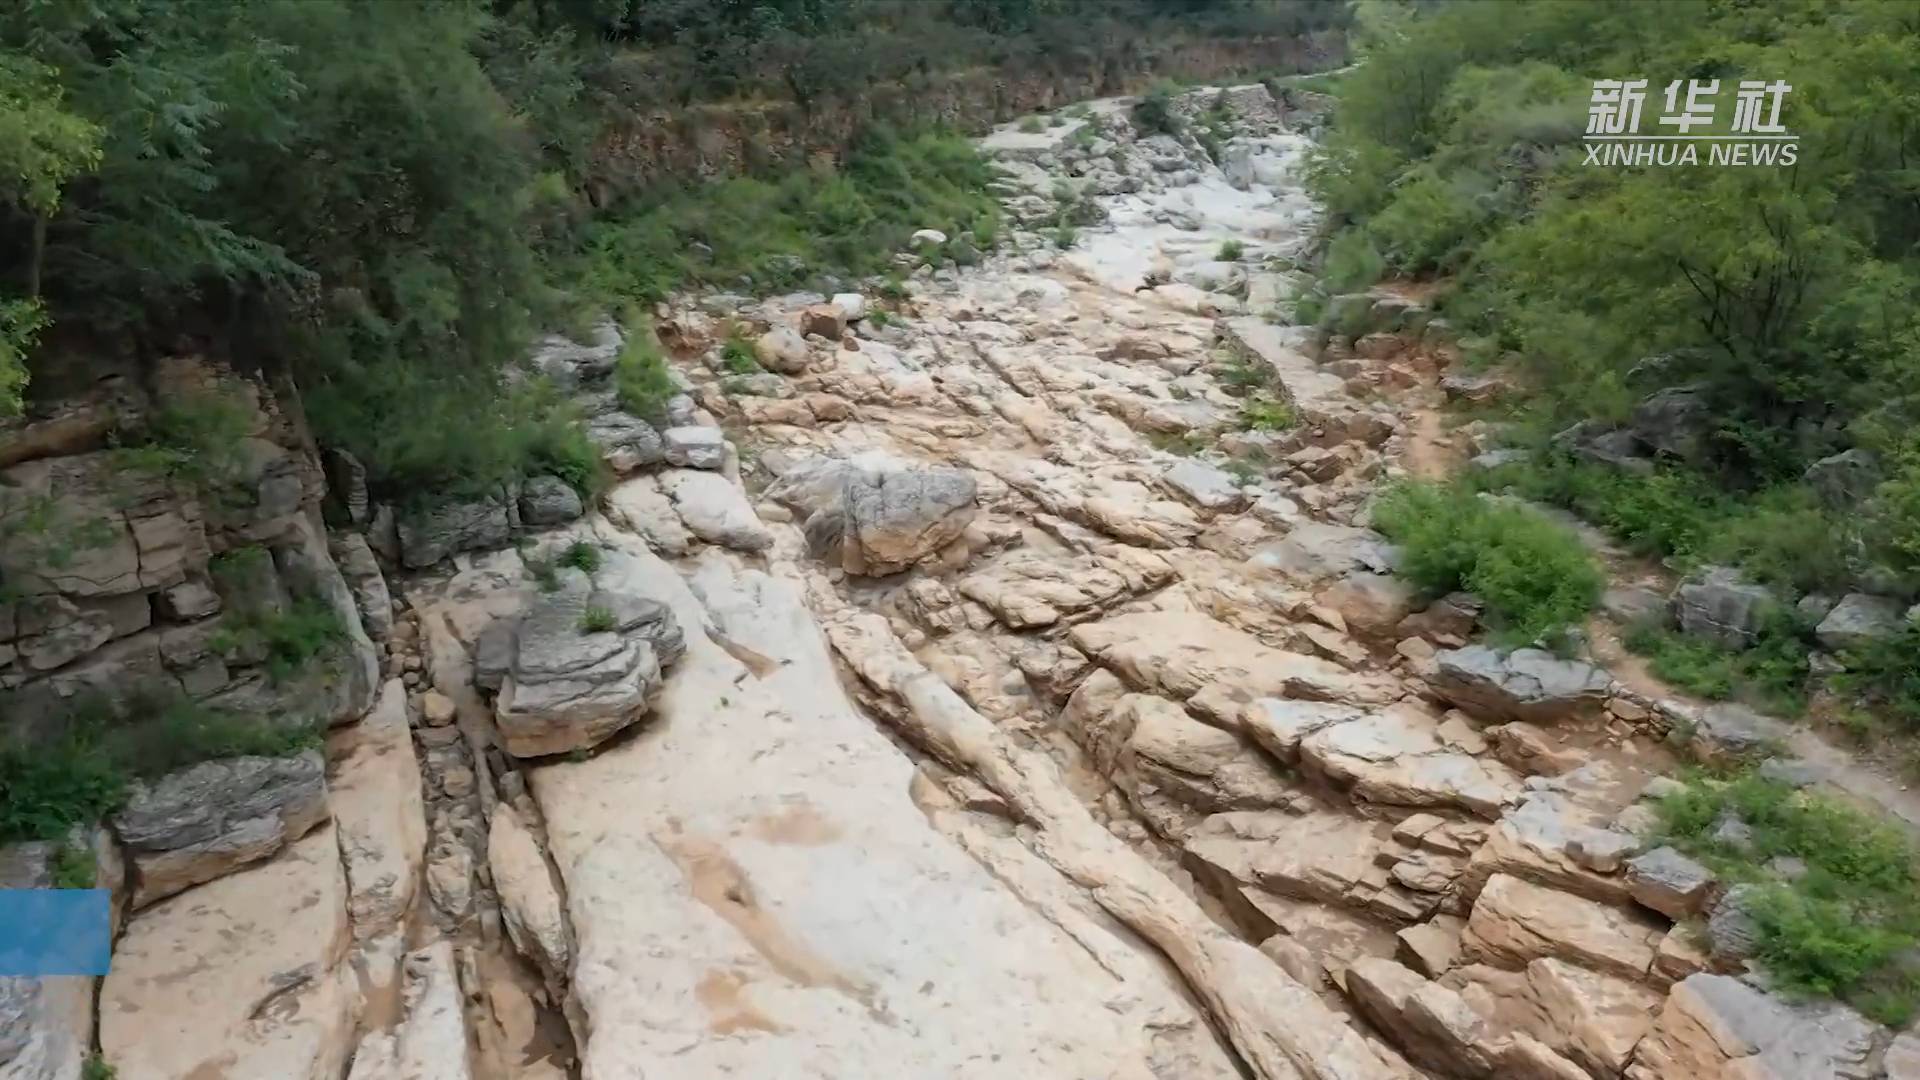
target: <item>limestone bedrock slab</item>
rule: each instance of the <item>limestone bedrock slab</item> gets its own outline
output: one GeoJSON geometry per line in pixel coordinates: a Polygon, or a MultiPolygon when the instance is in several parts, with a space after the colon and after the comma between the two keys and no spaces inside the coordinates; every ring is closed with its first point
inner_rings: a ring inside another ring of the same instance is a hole
{"type": "Polygon", "coordinates": [[[609,545],[599,582],[667,602],[687,631],[687,654],[660,691],[654,719],[637,736],[586,761],[543,764],[532,775],[577,938],[573,993],[584,1020],[583,1075],[594,1080],[738,1077],[974,1077],[992,1075],[1153,1079],[1156,1033],[1144,1022],[1175,996],[1170,986],[1124,982],[938,832],[908,796],[915,766],[843,697],[820,633],[795,587],[709,553],[688,582],[628,534],[602,528],[609,545]]]}

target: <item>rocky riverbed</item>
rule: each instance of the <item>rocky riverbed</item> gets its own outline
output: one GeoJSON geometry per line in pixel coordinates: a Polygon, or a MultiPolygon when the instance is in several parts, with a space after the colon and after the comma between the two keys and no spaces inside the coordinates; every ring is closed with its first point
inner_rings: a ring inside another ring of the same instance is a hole
{"type": "MultiPolygon", "coordinates": [[[[361,503],[337,555],[385,661],[385,680],[364,720],[334,729],[325,756],[197,781],[252,792],[244,811],[199,824],[185,856],[134,873],[131,914],[98,1000],[98,1045],[123,1080],[229,1077],[1081,1077],[1360,1080],[1394,1077],[1871,1077],[1920,1075],[1911,1043],[1833,1003],[1791,1003],[1747,979],[1736,910],[1698,863],[1641,841],[1682,735],[1707,757],[1766,740],[1765,720],[1728,706],[1700,715],[1632,691],[1589,662],[1473,644],[1477,607],[1465,594],[1426,603],[1392,573],[1397,553],[1367,525],[1369,496],[1409,468],[1451,353],[1419,302],[1390,294],[1347,299],[1373,331],[1331,353],[1276,317],[1317,219],[1299,180],[1304,121],[1256,85],[1180,98],[1191,116],[1218,102],[1235,120],[1212,156],[1195,138],[1137,134],[1122,102],[1096,102],[1050,129],[995,131],[983,145],[1003,165],[1012,244],[960,266],[954,237],[921,237],[899,295],[685,296],[657,313],[683,389],[657,421],[624,413],[609,383],[620,334],[544,343],[533,364],[576,394],[620,479],[595,509],[543,484],[405,522],[361,503]],[[760,372],[723,360],[726,340],[754,339],[760,372]]],[[[32,1030],[86,1046],[93,1020],[51,980],[13,995],[41,1009],[32,1030]]],[[[6,1075],[73,1077],[78,1064],[37,1067],[18,1050],[6,1075]]]]}

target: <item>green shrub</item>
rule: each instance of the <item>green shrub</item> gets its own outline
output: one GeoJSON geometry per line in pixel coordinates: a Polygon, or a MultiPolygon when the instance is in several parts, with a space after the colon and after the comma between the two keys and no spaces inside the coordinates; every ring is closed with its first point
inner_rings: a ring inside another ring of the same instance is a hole
{"type": "Polygon", "coordinates": [[[887,310],[877,308],[867,313],[866,320],[870,326],[876,329],[884,329],[892,323],[893,317],[887,310]]]}
{"type": "Polygon", "coordinates": [[[1321,281],[1326,291],[1336,294],[1360,291],[1371,287],[1385,274],[1386,262],[1366,233],[1350,227],[1337,233],[1329,244],[1322,262],[1321,281]]]}
{"type": "Polygon", "coordinates": [[[1629,650],[1648,658],[1651,670],[1661,679],[1695,695],[1716,700],[1738,698],[1767,711],[1791,716],[1801,713],[1806,705],[1807,657],[1810,649],[1806,629],[1787,608],[1778,610],[1763,625],[1755,645],[1737,651],[1656,626],[1631,627],[1624,640],[1629,650]]]}
{"type": "Polygon", "coordinates": [[[49,866],[53,889],[89,889],[95,887],[97,874],[97,861],[93,851],[88,845],[63,841],[54,852],[49,866]]]}
{"type": "Polygon", "coordinates": [[[1253,399],[1243,403],[1239,415],[1239,425],[1243,430],[1264,431],[1279,431],[1291,429],[1298,423],[1298,418],[1291,406],[1284,402],[1261,399],[1253,399]]]}
{"type": "Polygon", "coordinates": [[[257,645],[265,652],[267,673],[274,683],[282,682],[304,670],[312,661],[332,651],[345,636],[339,617],[328,603],[316,597],[300,597],[281,611],[234,611],[228,613],[210,644],[218,652],[244,651],[249,645],[257,645]]]}
{"type": "Polygon", "coordinates": [[[579,623],[580,633],[587,634],[613,631],[617,625],[615,617],[609,609],[599,606],[588,606],[582,613],[579,623]]]}
{"type": "Polygon", "coordinates": [[[1158,134],[1179,135],[1184,129],[1184,124],[1173,110],[1173,99],[1178,90],[1171,82],[1162,81],[1153,85],[1134,106],[1131,113],[1134,124],[1142,136],[1158,134]]]}
{"type": "Polygon", "coordinates": [[[1464,486],[1408,482],[1389,488],[1374,509],[1374,525],[1402,548],[1400,571],[1426,592],[1436,595],[1459,589],[1474,592],[1484,603],[1490,624],[1509,644],[1551,639],[1583,618],[1603,589],[1605,577],[1573,533],[1527,509],[1483,499],[1464,486]]]}
{"type": "Polygon", "coordinates": [[[896,135],[877,128],[849,154],[840,170],[798,169],[775,179],[733,178],[613,210],[585,227],[563,273],[570,291],[608,308],[637,299],[657,300],[686,285],[707,284],[739,289],[743,277],[761,292],[800,286],[815,275],[861,276],[891,272],[890,259],[918,228],[935,228],[953,237],[970,230],[981,247],[997,232],[1002,208],[986,188],[995,175],[969,138],[937,132],[896,135]]]}
{"type": "Polygon", "coordinates": [[[1018,130],[1023,133],[1034,134],[1043,132],[1046,128],[1046,123],[1038,116],[1029,116],[1022,119],[1018,125],[1018,130]]]}
{"type": "Polygon", "coordinates": [[[1155,449],[1180,456],[1191,456],[1200,452],[1206,448],[1206,443],[1201,437],[1191,432],[1172,433],[1166,432],[1153,432],[1146,435],[1147,442],[1155,449]]]}
{"type": "Polygon", "coordinates": [[[108,1063],[102,1058],[96,1054],[88,1057],[82,1068],[81,1075],[81,1080],[117,1080],[118,1075],[116,1067],[108,1063]]]}
{"type": "Polygon", "coordinates": [[[1908,620],[1894,633],[1875,639],[1843,656],[1847,671],[1836,679],[1843,690],[1873,703],[1910,731],[1920,729],[1920,622],[1908,620]]]}
{"type": "Polygon", "coordinates": [[[131,434],[117,452],[121,463],[129,468],[158,473],[181,481],[217,497],[242,476],[246,463],[242,442],[253,433],[253,412],[235,393],[223,390],[194,391],[165,402],[148,417],[143,428],[131,434]]]}
{"type": "Polygon", "coordinates": [[[1746,772],[1722,780],[1698,774],[1658,804],[1659,839],[1703,861],[1728,883],[1749,883],[1762,887],[1751,910],[1758,930],[1757,957],[1783,990],[1844,998],[1883,1022],[1899,1026],[1911,1017],[1919,988],[1901,957],[1920,942],[1920,893],[1915,890],[1913,847],[1901,828],[1843,802],[1746,772]],[[1719,824],[1731,816],[1751,829],[1750,842],[1738,846],[1715,838],[1719,824]],[[1808,870],[1795,879],[1782,879],[1769,864],[1776,858],[1800,859],[1808,870]]]}
{"type": "Polygon", "coordinates": [[[248,717],[209,708],[162,687],[140,689],[118,702],[98,697],[84,699],[55,721],[53,734],[35,740],[17,736],[0,748],[0,844],[28,840],[61,841],[76,824],[95,822],[121,805],[134,778],[155,777],[201,761],[245,755],[285,756],[318,745],[322,734],[318,725],[248,717]]]}
{"type": "Polygon", "coordinates": [[[742,332],[737,329],[727,337],[721,352],[722,369],[729,374],[743,376],[760,373],[763,369],[759,363],[751,342],[747,340],[742,332]]]}
{"type": "Polygon", "coordinates": [[[1244,255],[1245,251],[1244,244],[1236,239],[1228,239],[1221,244],[1216,253],[1216,258],[1222,261],[1239,261],[1244,255]]]}
{"type": "Polygon", "coordinates": [[[603,557],[599,548],[584,540],[572,541],[563,551],[558,560],[559,565],[578,569],[590,574],[597,572],[602,565],[603,557]]]}
{"type": "Polygon", "coordinates": [[[534,554],[523,550],[522,560],[528,574],[534,581],[540,592],[547,593],[557,592],[562,585],[559,573],[559,565],[555,559],[534,554]]]}
{"type": "Polygon", "coordinates": [[[614,372],[616,390],[622,408],[634,415],[653,422],[664,421],[668,401],[679,392],[650,324],[629,326],[614,372]]]}
{"type": "Polygon", "coordinates": [[[1056,247],[1063,250],[1070,248],[1077,242],[1077,231],[1072,225],[1062,224],[1055,228],[1052,234],[1052,240],[1056,247]]]}
{"type": "Polygon", "coordinates": [[[1418,169],[1396,186],[1390,202],[1367,223],[1366,232],[1388,261],[1399,273],[1411,274],[1450,269],[1463,259],[1468,244],[1475,238],[1486,214],[1460,181],[1443,179],[1431,169],[1418,169]]]}

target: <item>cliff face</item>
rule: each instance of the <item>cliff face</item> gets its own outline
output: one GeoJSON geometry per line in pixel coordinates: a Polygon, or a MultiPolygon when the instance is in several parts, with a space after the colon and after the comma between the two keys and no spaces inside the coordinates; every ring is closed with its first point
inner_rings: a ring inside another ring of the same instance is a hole
{"type": "Polygon", "coordinates": [[[261,382],[196,357],[162,360],[145,388],[121,376],[108,377],[86,395],[57,403],[0,435],[0,496],[0,711],[9,735],[56,733],[62,717],[92,697],[119,702],[178,698],[274,723],[308,720],[335,723],[358,717],[371,701],[376,661],[350,593],[328,550],[319,507],[325,484],[296,406],[261,382]],[[273,651],[267,630],[296,611],[334,624],[316,660],[293,671],[273,651]]]}
{"type": "Polygon", "coordinates": [[[636,112],[609,129],[596,147],[590,185],[597,201],[668,180],[709,179],[737,175],[775,164],[798,164],[820,154],[835,155],[845,151],[867,125],[877,121],[904,127],[935,125],[976,132],[1021,115],[1053,109],[1097,96],[1138,92],[1160,77],[1214,82],[1238,73],[1335,67],[1345,55],[1344,43],[1334,34],[1306,38],[1259,38],[1158,43],[1123,42],[1074,71],[992,67],[930,74],[910,82],[868,87],[858,99],[817,102],[809,109],[789,101],[694,105],[685,109],[636,112]]]}

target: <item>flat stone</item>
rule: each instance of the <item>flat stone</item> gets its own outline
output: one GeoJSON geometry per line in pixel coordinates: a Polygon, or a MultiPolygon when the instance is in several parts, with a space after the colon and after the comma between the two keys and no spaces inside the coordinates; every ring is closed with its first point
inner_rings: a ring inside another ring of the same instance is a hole
{"type": "Polygon", "coordinates": [[[706,470],[717,470],[723,467],[726,459],[727,445],[724,434],[717,428],[689,426],[669,428],[662,433],[666,463],[673,466],[706,470]]]}
{"type": "Polygon", "coordinates": [[[1662,1000],[1660,994],[1635,982],[1595,972],[1558,959],[1542,958],[1527,965],[1527,986],[1533,1001],[1544,1021],[1543,1041],[1598,1076],[1615,1076],[1625,1067],[1641,1039],[1651,1027],[1662,1000]]]}
{"type": "Polygon", "coordinates": [[[1635,857],[1627,863],[1627,879],[1631,895],[1635,901],[1678,922],[1699,914],[1713,897],[1717,879],[1707,868],[1670,847],[1662,846],[1635,857]]]}
{"type": "Polygon", "coordinates": [[[1201,509],[1216,513],[1225,513],[1245,509],[1252,501],[1233,478],[1221,470],[1191,458],[1185,458],[1175,463],[1162,474],[1162,482],[1177,495],[1201,509]]]}
{"type": "Polygon", "coordinates": [[[1675,1077],[1735,1076],[1789,1080],[1864,1080],[1877,1074],[1871,1066],[1878,1028],[1845,1006],[1827,1000],[1790,1003],[1725,975],[1697,974],[1676,985],[1625,1074],[1628,1080],[1668,1080],[1675,1077]]]}
{"type": "Polygon", "coordinates": [[[1739,704],[1721,703],[1703,709],[1694,726],[1690,745],[1696,755],[1705,760],[1716,760],[1762,754],[1787,743],[1792,732],[1786,724],[1739,704]]]}
{"type": "Polygon", "coordinates": [[[1731,649],[1746,648],[1754,643],[1768,613],[1779,605],[1779,600],[1771,591],[1744,578],[1738,570],[1725,567],[1706,567],[1676,588],[1672,601],[1680,627],[1686,633],[1731,649]]]}
{"type": "Polygon", "coordinates": [[[397,679],[386,682],[373,710],[357,725],[335,733],[330,740],[330,756],[334,761],[328,799],[349,884],[348,908],[356,941],[397,931],[413,902],[424,861],[426,823],[421,790],[421,778],[408,720],[404,685],[397,679]]]}
{"type": "Polygon", "coordinates": [[[1893,598],[1862,593],[1851,593],[1842,598],[1817,626],[1814,633],[1821,646],[1834,653],[1845,653],[1895,633],[1902,626],[1904,605],[1893,598]]]}
{"type": "Polygon", "coordinates": [[[285,758],[242,757],[208,761],[134,787],[123,809],[113,816],[113,825],[137,870],[131,904],[136,909],[271,856],[325,820],[328,812],[323,762],[317,750],[285,758]]]}
{"type": "Polygon", "coordinates": [[[1459,962],[1461,948],[1461,936],[1465,923],[1456,916],[1440,915],[1430,921],[1401,929],[1396,934],[1400,945],[1395,957],[1428,978],[1438,979],[1459,962]]]}
{"type": "Polygon", "coordinates": [[[675,469],[660,474],[658,482],[687,531],[701,540],[743,552],[760,552],[772,545],[772,536],[754,513],[742,489],[722,475],[706,471],[675,469]]]}
{"type": "Polygon", "coordinates": [[[564,902],[555,885],[540,845],[513,807],[501,803],[492,815],[487,844],[488,867],[501,903],[502,918],[516,948],[543,973],[554,989],[563,986],[570,973],[571,947],[564,912],[564,902]]]}
{"type": "Polygon", "coordinates": [[[1505,652],[1477,645],[1438,653],[1438,672],[1431,682],[1436,694],[1469,712],[1500,719],[1546,724],[1592,714],[1604,707],[1613,681],[1605,671],[1585,662],[1561,659],[1541,650],[1523,649],[1505,652]]]}
{"type": "Polygon", "coordinates": [[[119,1080],[187,1080],[217,1076],[331,1080],[344,1074],[354,1026],[351,974],[341,963],[350,938],[346,886],[333,829],[324,826],[293,844],[278,857],[221,877],[135,913],[118,943],[100,994],[100,1048],[119,1080]]]}
{"type": "Polygon", "coordinates": [[[1626,912],[1578,896],[1549,889],[1501,874],[1490,879],[1476,900],[1463,935],[1463,949],[1467,957],[1501,966],[1520,967],[1542,957],[1559,958],[1597,970],[1634,978],[1644,977],[1651,967],[1656,944],[1665,931],[1626,912]]]}

